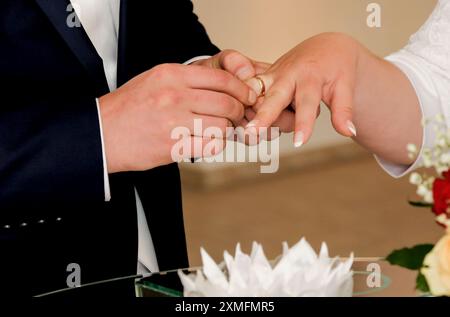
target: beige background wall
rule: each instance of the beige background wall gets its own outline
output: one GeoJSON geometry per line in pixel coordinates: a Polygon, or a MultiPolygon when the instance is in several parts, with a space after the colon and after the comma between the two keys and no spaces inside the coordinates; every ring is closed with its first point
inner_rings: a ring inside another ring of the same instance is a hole
{"type": "MultiPolygon", "coordinates": [[[[375,52],[384,56],[402,47],[407,41],[410,35],[416,31],[424,22],[431,12],[437,0],[379,0],[375,2],[382,6],[382,28],[369,28],[365,22],[369,14],[366,10],[367,5],[375,1],[361,0],[193,0],[195,10],[201,21],[206,27],[212,39],[219,47],[236,49],[256,59],[271,62],[275,61],[279,57],[301,41],[315,34],[327,31],[338,31],[348,33],[362,42],[375,52]]],[[[349,141],[338,136],[330,127],[328,111],[324,111],[317,124],[313,138],[301,151],[337,144],[349,141]]],[[[285,136],[282,140],[281,145],[282,153],[294,151],[291,136],[285,136]]],[[[211,168],[211,165],[207,166],[199,164],[194,168],[211,168]]]]}

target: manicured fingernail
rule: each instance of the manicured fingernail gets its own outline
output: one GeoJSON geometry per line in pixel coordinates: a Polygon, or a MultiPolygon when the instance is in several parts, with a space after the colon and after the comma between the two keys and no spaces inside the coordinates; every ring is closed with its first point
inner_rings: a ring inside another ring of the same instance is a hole
{"type": "Polygon", "coordinates": [[[300,131],[295,133],[294,144],[294,145],[296,148],[300,148],[304,143],[304,133],[300,131]]]}
{"type": "Polygon", "coordinates": [[[245,67],[241,69],[236,73],[236,77],[244,81],[248,79],[254,75],[252,69],[248,67],[245,67]]]}
{"type": "Polygon", "coordinates": [[[252,120],[254,121],[250,121],[246,126],[245,129],[253,128],[257,126],[258,122],[257,120],[252,120]]]}
{"type": "Polygon", "coordinates": [[[253,78],[251,79],[246,81],[246,84],[253,89],[253,90],[256,94],[258,97],[261,93],[261,87],[260,83],[257,79],[253,78]]]}
{"type": "Polygon", "coordinates": [[[350,121],[347,121],[347,126],[348,130],[352,133],[352,135],[356,137],[357,135],[356,128],[354,124],[350,121]]]}

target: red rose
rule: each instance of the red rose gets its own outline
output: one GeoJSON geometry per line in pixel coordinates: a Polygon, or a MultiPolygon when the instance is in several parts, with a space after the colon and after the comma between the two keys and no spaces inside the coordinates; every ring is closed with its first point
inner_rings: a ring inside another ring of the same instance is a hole
{"type": "Polygon", "coordinates": [[[450,171],[448,171],[443,174],[444,179],[435,179],[433,186],[433,196],[434,200],[433,211],[436,215],[447,214],[450,202],[450,171]]]}

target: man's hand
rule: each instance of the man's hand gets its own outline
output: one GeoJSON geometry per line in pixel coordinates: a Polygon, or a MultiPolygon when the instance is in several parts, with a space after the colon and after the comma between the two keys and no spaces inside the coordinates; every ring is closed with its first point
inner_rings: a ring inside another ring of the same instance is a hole
{"type": "MultiPolygon", "coordinates": [[[[202,119],[203,128],[218,127],[224,132],[228,126],[240,124],[244,116],[244,106],[253,106],[257,100],[257,94],[240,79],[223,70],[196,65],[188,66],[173,64],[162,64],[136,77],[115,91],[104,96],[99,99],[108,172],[135,171],[145,170],[172,163],[171,150],[176,141],[170,138],[172,130],[177,127],[186,127],[191,130],[191,144],[208,144],[212,140],[194,134],[194,119],[202,119]]],[[[202,153],[201,149],[193,149],[198,153],[202,153]]],[[[253,76],[251,71],[248,76],[253,76]]]]}
{"type": "MultiPolygon", "coordinates": [[[[210,58],[198,61],[192,64],[195,65],[203,66],[215,69],[227,71],[228,72],[242,81],[247,81],[259,74],[264,73],[270,66],[269,64],[262,62],[255,61],[238,52],[234,50],[224,50],[210,58]]],[[[253,89],[257,91],[257,88],[253,89]]]]}
{"type": "MultiPolygon", "coordinates": [[[[245,127],[256,115],[256,113],[264,100],[264,96],[260,96],[261,92],[261,87],[254,77],[265,73],[271,66],[270,64],[263,62],[255,61],[234,50],[225,50],[210,58],[196,62],[193,64],[204,66],[211,68],[223,70],[228,72],[242,81],[246,82],[257,94],[259,98],[257,104],[253,107],[247,107],[245,110],[245,116],[238,126],[245,127]]],[[[280,127],[280,132],[292,132],[294,124],[295,116],[293,112],[288,110],[283,110],[276,120],[273,122],[272,127],[280,127]]],[[[267,136],[270,141],[270,134],[267,136]]]]}

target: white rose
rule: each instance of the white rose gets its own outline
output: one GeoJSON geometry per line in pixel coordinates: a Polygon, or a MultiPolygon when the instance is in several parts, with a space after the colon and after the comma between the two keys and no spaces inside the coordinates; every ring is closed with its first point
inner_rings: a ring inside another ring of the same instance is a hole
{"type": "Polygon", "coordinates": [[[421,270],[426,278],[432,294],[436,296],[450,296],[450,233],[442,238],[425,258],[424,263],[424,268],[421,270]]]}

